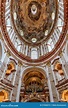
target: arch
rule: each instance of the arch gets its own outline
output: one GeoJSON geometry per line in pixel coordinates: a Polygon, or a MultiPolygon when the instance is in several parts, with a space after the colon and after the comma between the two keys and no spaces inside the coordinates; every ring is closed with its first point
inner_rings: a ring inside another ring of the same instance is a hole
{"type": "Polygon", "coordinates": [[[36,97],[34,98],[29,98],[24,101],[25,102],[44,102],[44,100],[40,98],[36,97]]]}
{"type": "Polygon", "coordinates": [[[42,68],[34,67],[30,67],[32,68],[28,68],[24,70],[22,77],[23,80],[24,78],[24,76],[28,73],[32,71],[37,71],[41,73],[44,77],[45,79],[46,77],[46,73],[42,68]]]}
{"type": "Polygon", "coordinates": [[[47,80],[45,72],[42,68],[37,68],[39,67],[35,68],[37,67],[33,67],[31,68],[27,68],[26,71],[25,69],[22,77],[22,81],[21,88],[22,86],[21,91],[22,89],[25,94],[25,98],[21,100],[24,101],[28,102],[33,101],[37,101],[41,102],[44,101],[43,98],[40,99],[41,92],[43,94],[45,91],[45,87],[49,86],[47,84],[47,80]],[[27,94],[27,98],[26,96],[27,94]]]}
{"type": "Polygon", "coordinates": [[[31,51],[31,59],[37,59],[38,57],[38,53],[37,48],[32,48],[31,51]]]}
{"type": "Polygon", "coordinates": [[[46,75],[44,70],[40,68],[33,67],[31,68],[27,68],[24,72],[22,76],[22,84],[25,84],[25,86],[30,85],[33,83],[36,84],[34,83],[40,84],[41,87],[41,85],[44,86],[46,82],[46,86],[47,84],[47,80],[46,75]]]}

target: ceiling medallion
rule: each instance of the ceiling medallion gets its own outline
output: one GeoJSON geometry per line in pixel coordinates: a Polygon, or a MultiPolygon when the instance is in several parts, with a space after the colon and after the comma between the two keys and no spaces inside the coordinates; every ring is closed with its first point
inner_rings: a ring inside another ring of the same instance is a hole
{"type": "Polygon", "coordinates": [[[48,36],[52,29],[55,21],[53,20],[55,20],[56,6],[56,2],[53,0],[51,2],[51,4],[49,0],[16,0],[18,1],[14,1],[12,9],[13,12],[11,13],[14,13],[13,17],[15,26],[17,30],[18,34],[19,32],[19,37],[21,36],[22,38],[25,42],[33,44],[33,43],[36,44],[41,42],[49,37],[50,36],[48,36]],[[36,38],[36,42],[33,42],[32,39],[33,39],[36,38]]]}

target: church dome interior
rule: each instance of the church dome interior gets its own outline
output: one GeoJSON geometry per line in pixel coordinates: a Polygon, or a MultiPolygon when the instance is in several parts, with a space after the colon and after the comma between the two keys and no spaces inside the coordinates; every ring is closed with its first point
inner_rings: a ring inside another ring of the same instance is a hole
{"type": "Polygon", "coordinates": [[[1,0],[0,3],[0,54],[0,102],[68,102],[68,0],[1,0]]]}

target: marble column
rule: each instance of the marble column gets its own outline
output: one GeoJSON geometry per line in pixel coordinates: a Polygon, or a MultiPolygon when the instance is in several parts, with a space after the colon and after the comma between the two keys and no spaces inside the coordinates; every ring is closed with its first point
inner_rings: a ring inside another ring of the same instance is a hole
{"type": "MultiPolygon", "coordinates": [[[[17,68],[18,66],[16,64],[16,70],[13,76],[12,81],[12,85],[14,86],[15,85],[15,81],[17,73],[17,68]]],[[[10,101],[12,99],[12,95],[13,91],[12,89],[10,96],[10,101]]]]}
{"type": "Polygon", "coordinates": [[[18,90],[19,80],[21,72],[21,68],[18,64],[17,66],[16,72],[13,83],[14,87],[11,94],[11,100],[12,102],[16,102],[16,99],[18,91],[17,88],[18,90]]]}
{"type": "Polygon", "coordinates": [[[53,94],[50,81],[49,74],[48,66],[47,65],[45,69],[48,81],[49,92],[50,96],[50,102],[54,102],[53,95],[53,94]]]}
{"type": "Polygon", "coordinates": [[[17,91],[16,102],[19,102],[20,92],[22,81],[22,76],[25,69],[24,67],[21,67],[21,68],[20,72],[21,70],[20,74],[18,86],[17,91]]]}
{"type": "MultiPolygon", "coordinates": [[[[52,72],[55,85],[59,84],[58,83],[56,79],[55,74],[53,70],[53,65],[51,65],[52,72]]],[[[60,100],[58,90],[57,92],[57,88],[56,87],[56,92],[58,100],[59,101],[60,100]]]]}
{"type": "Polygon", "coordinates": [[[2,65],[1,64],[1,68],[0,68],[2,72],[1,79],[3,79],[5,75],[6,72],[4,71],[7,69],[7,65],[9,58],[6,54],[2,65]]]}
{"type": "Polygon", "coordinates": [[[54,80],[55,86],[57,83],[57,82],[55,74],[53,70],[54,70],[53,65],[51,65],[52,72],[54,80]]]}

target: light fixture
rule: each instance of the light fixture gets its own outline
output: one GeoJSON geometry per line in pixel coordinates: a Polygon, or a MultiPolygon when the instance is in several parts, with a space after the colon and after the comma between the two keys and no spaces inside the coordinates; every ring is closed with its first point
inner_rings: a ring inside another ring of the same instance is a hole
{"type": "Polygon", "coordinates": [[[32,38],[32,42],[35,43],[37,42],[37,39],[36,38],[32,38]]]}

